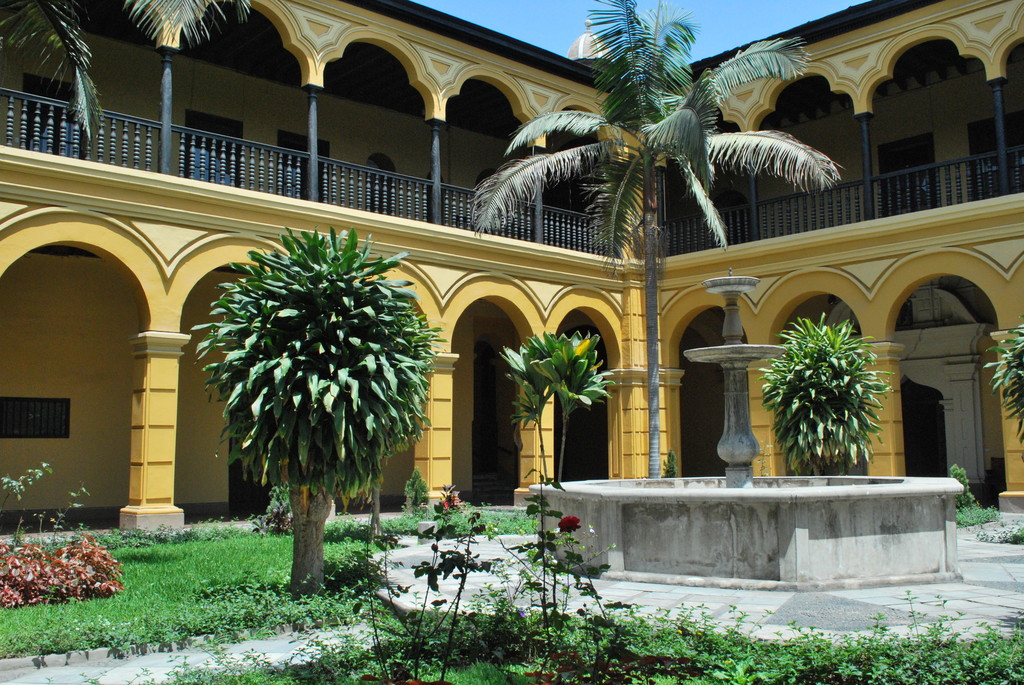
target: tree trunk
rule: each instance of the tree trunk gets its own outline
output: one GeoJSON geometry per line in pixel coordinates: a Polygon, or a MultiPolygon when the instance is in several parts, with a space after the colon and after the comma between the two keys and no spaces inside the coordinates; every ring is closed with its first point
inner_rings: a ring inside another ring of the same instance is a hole
{"type": "Polygon", "coordinates": [[[374,488],[371,493],[371,534],[374,536],[379,536],[382,534],[381,515],[380,488],[374,488]]]}
{"type": "Polygon", "coordinates": [[[294,538],[293,545],[293,556],[290,589],[294,596],[316,594],[322,589],[324,576],[324,526],[329,515],[332,499],[329,494],[323,491],[313,494],[308,487],[293,485],[289,487],[289,496],[292,510],[294,538]]]}
{"type": "Polygon", "coordinates": [[[566,438],[567,434],[568,418],[568,414],[564,411],[562,411],[562,426],[559,467],[558,480],[561,483],[564,479],[565,455],[566,438]]]}
{"type": "Polygon", "coordinates": [[[644,313],[647,363],[647,390],[649,450],[648,478],[657,478],[661,477],[660,440],[660,396],[659,379],[660,375],[659,340],[658,272],[660,257],[660,245],[659,228],[656,224],[658,211],[656,185],[653,166],[647,161],[645,171],[644,196],[644,302],[644,313]]]}

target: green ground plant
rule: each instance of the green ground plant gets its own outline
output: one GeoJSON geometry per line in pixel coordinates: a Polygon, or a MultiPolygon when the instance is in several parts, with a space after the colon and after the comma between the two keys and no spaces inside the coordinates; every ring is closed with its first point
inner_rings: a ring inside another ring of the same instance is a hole
{"type": "Polygon", "coordinates": [[[364,544],[356,540],[325,545],[326,575],[330,591],[314,597],[293,599],[287,587],[291,541],[286,537],[269,536],[262,538],[244,530],[244,535],[202,540],[138,543],[142,538],[130,535],[114,555],[122,564],[124,590],[105,600],[4,610],[0,628],[0,657],[35,655],[101,647],[126,648],[136,644],[158,644],[206,634],[229,636],[239,631],[263,631],[278,625],[296,623],[310,625],[318,621],[343,621],[351,618],[355,595],[353,580],[373,570],[361,562],[364,544]],[[348,577],[344,584],[330,582],[335,571],[348,577]]]}
{"type": "Polygon", "coordinates": [[[963,492],[956,496],[955,505],[957,527],[969,527],[997,521],[1001,518],[998,508],[992,507],[982,507],[971,492],[969,480],[965,468],[953,463],[949,468],[949,475],[960,483],[964,488],[963,492]]]}
{"type": "Polygon", "coordinates": [[[870,457],[872,437],[880,432],[877,412],[881,407],[881,400],[890,388],[882,379],[883,373],[869,368],[874,361],[870,343],[856,334],[850,321],[834,326],[827,325],[823,315],[818,323],[800,318],[782,334],[784,352],[764,369],[763,404],[773,415],[773,430],[779,447],[785,454],[788,467],[798,474],[844,474],[870,457]]]}

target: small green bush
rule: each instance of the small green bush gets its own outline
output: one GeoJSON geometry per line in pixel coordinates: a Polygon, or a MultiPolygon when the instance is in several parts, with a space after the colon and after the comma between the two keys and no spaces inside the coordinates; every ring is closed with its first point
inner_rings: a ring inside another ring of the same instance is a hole
{"type": "Polygon", "coordinates": [[[968,508],[976,508],[980,506],[970,489],[969,481],[965,469],[957,464],[952,464],[949,468],[949,473],[950,477],[956,480],[962,485],[964,489],[962,493],[956,496],[956,507],[958,510],[968,508]]]}
{"type": "Polygon", "coordinates": [[[678,458],[674,450],[669,450],[666,460],[663,465],[662,474],[663,478],[678,478],[678,458]]]}
{"type": "Polygon", "coordinates": [[[414,467],[412,473],[405,486],[404,492],[405,496],[405,506],[406,510],[411,510],[420,509],[426,506],[429,501],[429,488],[418,468],[414,467]]]}

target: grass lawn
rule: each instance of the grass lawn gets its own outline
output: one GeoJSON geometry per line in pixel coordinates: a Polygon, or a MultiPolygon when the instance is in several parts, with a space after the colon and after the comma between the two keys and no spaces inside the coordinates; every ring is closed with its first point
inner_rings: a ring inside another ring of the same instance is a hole
{"type": "MultiPolygon", "coordinates": [[[[110,599],[4,610],[0,630],[0,657],[34,655],[100,647],[125,647],[137,643],[155,644],[192,636],[268,628],[279,624],[349,617],[353,594],[340,590],[305,600],[292,600],[287,591],[292,545],[291,537],[251,536],[117,549],[111,553],[123,564],[125,590],[110,599]]],[[[341,559],[363,547],[361,543],[348,542],[328,544],[325,553],[329,559],[341,559]]]]}

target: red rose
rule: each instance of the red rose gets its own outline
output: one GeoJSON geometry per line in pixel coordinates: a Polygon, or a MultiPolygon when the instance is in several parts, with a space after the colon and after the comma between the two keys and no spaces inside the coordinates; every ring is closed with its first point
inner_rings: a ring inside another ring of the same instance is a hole
{"type": "Polygon", "coordinates": [[[566,533],[570,533],[580,529],[581,525],[581,522],[579,518],[574,516],[565,516],[559,521],[558,526],[559,532],[566,533]]]}

